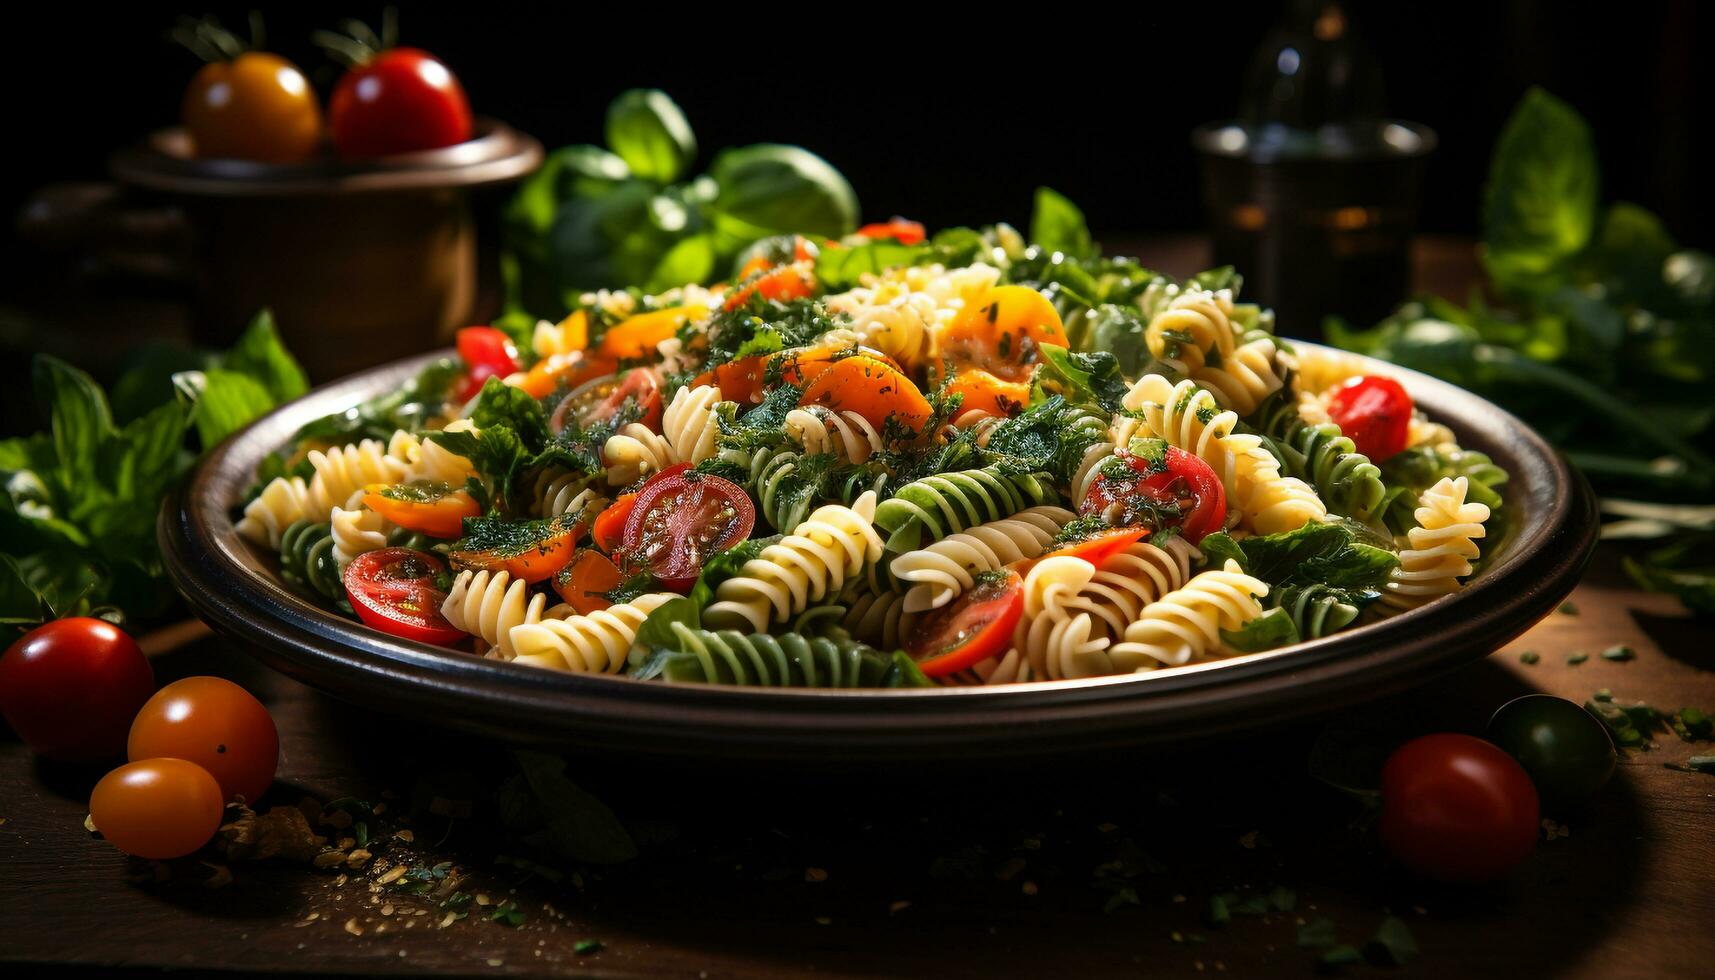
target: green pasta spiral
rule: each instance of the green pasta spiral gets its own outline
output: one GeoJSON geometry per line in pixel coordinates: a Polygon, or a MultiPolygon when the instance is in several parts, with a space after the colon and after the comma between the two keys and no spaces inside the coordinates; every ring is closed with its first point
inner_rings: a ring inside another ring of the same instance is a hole
{"type": "Polygon", "coordinates": [[[1265,601],[1265,605],[1284,609],[1296,625],[1300,638],[1305,640],[1317,638],[1339,631],[1352,623],[1360,613],[1359,607],[1344,601],[1340,593],[1322,584],[1280,586],[1273,589],[1265,601]]]}
{"type": "Polygon", "coordinates": [[[706,631],[675,622],[672,627],[679,649],[655,651],[632,674],[636,677],[691,683],[785,687],[840,688],[921,686],[927,683],[912,665],[854,640],[842,630],[830,630],[826,635],[812,636],[797,632],[780,635],[745,634],[730,630],[706,631]]]}
{"type": "MultiPolygon", "coordinates": [[[[1046,473],[1008,473],[996,466],[931,475],[907,484],[878,506],[873,523],[879,530],[893,537],[916,526],[923,532],[909,547],[918,547],[975,525],[1006,517],[1031,506],[1059,503],[1059,496],[1046,473]]],[[[890,550],[909,550],[906,540],[889,538],[890,550]]]]}
{"type": "Polygon", "coordinates": [[[1279,460],[1283,474],[1309,482],[1330,512],[1369,523],[1373,521],[1388,492],[1379,468],[1357,449],[1354,443],[1334,423],[1307,424],[1291,399],[1290,385],[1269,396],[1252,416],[1252,421],[1271,453],[1279,460]]]}
{"type": "Polygon", "coordinates": [[[280,556],[281,575],[287,582],[302,587],[306,587],[327,598],[340,600],[344,593],[341,573],[334,554],[334,544],[329,524],[297,520],[282,533],[280,556]]]}

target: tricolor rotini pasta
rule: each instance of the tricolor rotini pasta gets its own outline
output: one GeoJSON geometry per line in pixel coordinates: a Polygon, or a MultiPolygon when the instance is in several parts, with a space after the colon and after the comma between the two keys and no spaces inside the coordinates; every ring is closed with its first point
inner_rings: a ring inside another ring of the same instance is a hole
{"type": "Polygon", "coordinates": [[[570,312],[517,335],[515,364],[482,373],[456,363],[402,391],[323,422],[281,452],[234,514],[237,531],[258,550],[278,555],[281,578],[302,597],[392,631],[516,665],[678,683],[838,688],[1037,683],[1168,670],[1317,639],[1447,597],[1479,571],[1504,511],[1505,472],[1411,402],[1406,373],[1273,335],[1273,314],[1237,299],[1242,282],[1228,269],[1175,281],[1127,260],[1030,246],[1006,225],[924,238],[909,222],[894,224],[897,240],[769,238],[746,250],[726,284],[584,292],[570,312]]]}

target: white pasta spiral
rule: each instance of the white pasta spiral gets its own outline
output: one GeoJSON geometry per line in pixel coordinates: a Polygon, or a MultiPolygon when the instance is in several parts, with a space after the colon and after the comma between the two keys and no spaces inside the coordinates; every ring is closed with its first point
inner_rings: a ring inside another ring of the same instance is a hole
{"type": "Polygon", "coordinates": [[[497,571],[467,569],[458,574],[441,608],[442,615],[450,625],[479,638],[489,647],[499,649],[501,656],[509,660],[515,651],[511,646],[511,632],[517,625],[539,622],[546,616],[564,615],[571,612],[571,607],[562,605],[547,609],[545,596],[539,593],[531,596],[526,582],[511,577],[505,570],[497,571]]]}
{"type": "Polygon", "coordinates": [[[641,424],[633,422],[622,426],[618,432],[607,439],[601,451],[609,485],[626,486],[645,476],[673,465],[675,457],[673,449],[666,438],[641,424]]]}
{"type": "Polygon", "coordinates": [[[617,673],[623,666],[643,622],[654,609],[676,595],[669,593],[653,593],[640,596],[630,602],[585,614],[521,624],[512,628],[509,643],[512,652],[495,651],[491,656],[533,666],[568,672],[617,673]]]}
{"type": "Polygon", "coordinates": [[[1187,375],[1192,374],[1212,360],[1220,364],[1226,363],[1234,352],[1238,333],[1230,319],[1233,309],[1231,290],[1211,291],[1190,287],[1167,304],[1167,308],[1152,317],[1146,329],[1146,341],[1153,356],[1183,365],[1187,375]]]}
{"type": "Polygon", "coordinates": [[[1022,511],[1009,518],[991,521],[945,537],[924,548],[901,554],[888,564],[893,575],[909,586],[905,593],[904,610],[912,612],[938,608],[973,586],[975,574],[996,570],[1013,562],[1037,557],[1076,514],[1058,506],[1037,506],[1022,511]]]}
{"type": "Polygon", "coordinates": [[[1468,482],[1464,476],[1456,479],[1444,478],[1422,493],[1415,517],[1419,525],[1408,532],[1410,547],[1399,554],[1400,565],[1393,570],[1383,596],[1383,603],[1398,609],[1411,608],[1460,589],[1460,580],[1472,573],[1471,560],[1480,555],[1476,540],[1485,536],[1484,522],[1490,517],[1490,508],[1480,503],[1466,501],[1468,482]]]}
{"type": "Polygon", "coordinates": [[[400,481],[405,475],[405,467],[377,440],[367,439],[347,446],[308,451],[307,459],[313,471],[303,518],[316,522],[328,521],[334,508],[342,506],[368,485],[376,483],[392,484],[400,481]]]}
{"type": "Polygon", "coordinates": [[[293,523],[304,518],[310,492],[300,477],[277,477],[268,483],[257,497],[244,507],[242,515],[234,528],[245,538],[278,551],[283,533],[293,523]]]}
{"type": "Polygon", "coordinates": [[[1220,629],[1236,630],[1263,613],[1258,598],[1268,594],[1267,584],[1242,572],[1236,562],[1229,560],[1223,569],[1200,572],[1182,588],[1168,594],[1146,607],[1137,621],[1128,626],[1123,640],[1104,651],[1108,669],[1101,673],[1125,673],[1186,664],[1195,658],[1219,652],[1222,648],[1220,629]]]}
{"type": "MultiPolygon", "coordinates": [[[[470,476],[475,475],[475,469],[470,460],[447,449],[432,440],[420,440],[403,432],[396,433],[390,445],[390,455],[396,460],[404,460],[408,463],[404,480],[443,483],[455,488],[462,487],[470,476]]],[[[477,433],[477,427],[469,419],[460,419],[448,424],[442,431],[477,433]]]]}
{"type": "Polygon", "coordinates": [[[348,500],[345,507],[335,507],[330,516],[330,526],[336,562],[342,568],[359,555],[386,547],[390,523],[380,514],[362,503],[363,492],[359,491],[348,500]]]}
{"type": "Polygon", "coordinates": [[[1027,682],[1038,679],[1034,673],[1029,658],[1014,646],[1003,653],[977,663],[965,671],[938,678],[938,682],[947,686],[987,686],[1027,682]]]}
{"type": "Polygon", "coordinates": [[[1105,560],[1076,596],[1063,604],[1063,610],[1088,612],[1092,617],[1093,625],[1115,641],[1122,639],[1126,629],[1150,603],[1183,586],[1191,578],[1191,566],[1202,557],[1197,548],[1181,537],[1174,536],[1161,546],[1145,541],[1136,542],[1105,560]]]}
{"type": "Polygon", "coordinates": [[[1209,364],[1185,373],[1209,391],[1221,406],[1246,416],[1252,413],[1261,401],[1284,385],[1284,381],[1276,365],[1277,345],[1273,338],[1263,337],[1237,347],[1217,365],[1209,364]]]}
{"type": "Polygon", "coordinates": [[[663,431],[666,442],[671,451],[671,463],[685,462],[694,465],[715,455],[719,428],[714,408],[721,403],[721,391],[711,384],[693,387],[680,388],[663,412],[663,431]]]}
{"type": "Polygon", "coordinates": [[[746,562],[739,574],[717,587],[714,603],[705,610],[704,620],[712,629],[748,627],[756,632],[765,632],[770,621],[781,622],[832,592],[840,590],[848,579],[861,575],[865,566],[880,558],[884,544],[871,523],[877,503],[874,491],[866,491],[849,507],[833,504],[817,509],[782,540],[764,549],[758,557],[746,562]]]}
{"type": "Polygon", "coordinates": [[[535,479],[533,498],[536,502],[537,517],[548,518],[586,511],[598,511],[608,504],[607,498],[588,485],[590,477],[584,474],[575,472],[558,472],[553,469],[548,469],[535,479]]]}
{"type": "Polygon", "coordinates": [[[833,453],[846,462],[861,463],[883,448],[880,435],[862,415],[852,411],[836,411],[820,405],[806,405],[789,412],[784,421],[788,435],[801,446],[807,455],[833,453]]]}

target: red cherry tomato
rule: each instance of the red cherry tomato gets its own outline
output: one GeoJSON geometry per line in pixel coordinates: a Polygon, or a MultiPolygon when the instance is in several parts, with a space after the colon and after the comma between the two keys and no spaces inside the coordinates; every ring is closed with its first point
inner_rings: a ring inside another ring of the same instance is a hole
{"type": "Polygon", "coordinates": [[[449,645],[463,640],[467,634],[449,624],[440,611],[446,596],[435,584],[436,576],[446,571],[446,566],[433,555],[405,548],[388,548],[361,554],[349,564],[344,573],[344,585],[352,607],[365,624],[393,635],[432,644],[449,645]]]}
{"type": "Polygon", "coordinates": [[[1528,857],[1534,848],[1539,825],[1539,799],[1529,776],[1516,760],[1488,741],[1461,734],[1437,734],[1417,738],[1396,750],[1384,765],[1381,782],[1383,806],[1379,827],[1381,841],[1389,852],[1412,871],[1429,878],[1448,881],[1483,881],[1501,876],[1528,857]]]}
{"type": "Polygon", "coordinates": [[[924,226],[919,222],[907,220],[897,216],[886,222],[867,224],[857,230],[858,235],[871,239],[893,239],[904,245],[915,245],[925,240],[926,234],[924,226]]]}
{"type": "Polygon", "coordinates": [[[1414,405],[1410,396],[1398,382],[1388,377],[1370,375],[1351,379],[1334,392],[1328,407],[1330,416],[1353,442],[1359,452],[1378,462],[1387,459],[1406,448],[1414,405]]]}
{"type": "Polygon", "coordinates": [[[913,657],[925,675],[935,677],[957,672],[1006,651],[1023,611],[1023,580],[1017,571],[1007,569],[979,577],[975,586],[950,603],[924,614],[906,641],[906,652],[913,657]]]}
{"type": "Polygon", "coordinates": [[[19,737],[41,756],[66,762],[87,762],[120,756],[132,718],[156,689],[151,667],[134,640],[113,624],[87,616],[52,621],[25,634],[0,656],[0,712],[19,737]]]}
{"type": "Polygon", "coordinates": [[[1042,558],[1068,556],[1081,558],[1099,568],[1106,560],[1149,534],[1149,530],[1141,527],[1124,527],[1101,531],[1077,541],[1068,543],[1057,549],[1042,556],[1042,558]]]}
{"type": "Polygon", "coordinates": [[[459,329],[456,342],[458,355],[465,364],[467,373],[454,393],[459,402],[467,401],[479,393],[489,377],[505,377],[520,370],[515,346],[504,332],[488,326],[475,326],[459,329]]]}
{"type": "Polygon", "coordinates": [[[638,413],[635,420],[653,429],[659,429],[662,413],[662,397],[660,385],[653,372],[643,369],[633,369],[620,374],[593,379],[572,390],[554,408],[549,419],[549,430],[558,435],[574,422],[581,428],[610,419],[630,405],[638,413]]]}
{"type": "Polygon", "coordinates": [[[225,810],[221,787],[214,777],[195,763],[175,758],[157,758],[125,764],[106,775],[94,787],[89,803],[90,820],[108,841],[127,854],[153,860],[166,860],[191,854],[210,841],[218,829],[225,810]]]}
{"type": "Polygon", "coordinates": [[[393,48],[379,53],[347,71],[336,86],[329,103],[330,130],[337,150],[344,158],[363,159],[450,146],[472,138],[472,116],[468,101],[457,79],[444,64],[426,52],[411,48],[393,48]]]}
{"type": "Polygon", "coordinates": [[[271,715],[259,701],[241,686],[217,676],[189,677],[165,686],[142,707],[131,727],[127,754],[133,762],[163,757],[186,760],[203,768],[219,782],[224,801],[238,799],[253,805],[273,783],[279,756],[279,736],[271,715]]]}
{"type": "Polygon", "coordinates": [[[621,548],[623,564],[646,569],[668,589],[688,593],[709,557],[747,538],[754,526],[755,508],[744,489],[724,479],[692,471],[688,464],[678,464],[652,476],[641,488],[627,520],[621,548]]]}
{"type": "Polygon", "coordinates": [[[1223,526],[1227,511],[1223,485],[1210,466],[1199,457],[1174,447],[1166,447],[1163,457],[1153,458],[1122,451],[1115,457],[1124,463],[1107,462],[1091,484],[1079,508],[1081,515],[1102,514],[1115,526],[1140,526],[1151,529],[1175,526],[1192,545],[1223,526]]]}

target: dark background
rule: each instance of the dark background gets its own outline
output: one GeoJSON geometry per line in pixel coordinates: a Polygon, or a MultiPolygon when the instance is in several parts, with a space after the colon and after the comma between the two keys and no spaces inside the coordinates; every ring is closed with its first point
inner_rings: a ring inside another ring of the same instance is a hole
{"type": "MultiPolygon", "coordinates": [[[[663,87],[684,107],[700,140],[703,162],[719,147],[766,140],[799,143],[825,156],[851,178],[869,218],[901,213],[937,226],[1025,219],[1033,186],[1049,183],[1082,204],[1097,232],[1128,233],[1198,228],[1197,171],[1186,135],[1195,124],[1235,113],[1251,54],[1286,6],[1281,0],[1145,5],[1106,11],[1084,3],[1034,6],[1026,20],[973,4],[946,21],[914,5],[711,9],[685,14],[656,4],[400,4],[401,40],[436,52],[461,77],[477,112],[509,120],[554,146],[600,139],[604,106],[615,93],[633,86],[663,87]]],[[[1381,62],[1391,114],[1430,124],[1442,137],[1425,188],[1424,229],[1474,233],[1482,179],[1496,132],[1526,86],[1541,83],[1590,118],[1599,141],[1606,199],[1630,199],[1658,211],[1681,241],[1709,246],[1711,151],[1693,147],[1693,93],[1715,90],[1695,39],[1709,34],[1715,13],[1692,0],[1626,2],[1402,3],[1356,0],[1349,20],[1381,62]]],[[[43,5],[14,18],[4,72],[16,143],[2,202],[11,214],[36,184],[72,177],[100,177],[111,149],[175,120],[181,91],[199,62],[162,38],[177,14],[202,8],[143,3],[88,12],[94,23],[79,23],[65,6],[43,5]]],[[[299,62],[326,92],[335,73],[306,35],[347,15],[379,22],[378,4],[309,2],[264,7],[272,48],[299,62]]],[[[242,33],[247,4],[206,7],[242,33]]]]}

